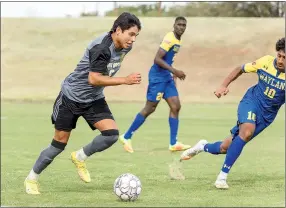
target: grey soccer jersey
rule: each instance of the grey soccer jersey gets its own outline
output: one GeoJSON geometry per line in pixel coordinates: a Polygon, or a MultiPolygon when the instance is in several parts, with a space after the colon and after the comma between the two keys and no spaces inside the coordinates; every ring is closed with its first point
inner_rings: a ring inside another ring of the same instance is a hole
{"type": "Polygon", "coordinates": [[[123,49],[117,52],[111,37],[111,33],[105,33],[91,42],[88,46],[82,58],[74,71],[66,77],[62,84],[61,90],[65,96],[74,101],[81,103],[88,103],[100,99],[104,97],[103,91],[104,87],[100,86],[94,86],[88,83],[88,75],[90,71],[102,73],[103,75],[114,76],[119,69],[122,61],[124,57],[131,49],[131,47],[127,49],[123,49]]]}

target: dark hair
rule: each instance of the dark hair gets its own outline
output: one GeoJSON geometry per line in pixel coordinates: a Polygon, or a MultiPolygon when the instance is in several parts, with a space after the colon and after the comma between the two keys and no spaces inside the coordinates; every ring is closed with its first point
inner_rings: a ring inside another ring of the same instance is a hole
{"type": "Polygon", "coordinates": [[[177,18],[176,16],[175,23],[180,20],[182,20],[187,21],[185,17],[181,16],[178,16],[177,18]]]}
{"type": "Polygon", "coordinates": [[[277,52],[281,50],[283,50],[285,53],[285,37],[284,37],[280,39],[279,39],[276,44],[276,50],[277,52]]]}
{"type": "Polygon", "coordinates": [[[117,27],[120,27],[122,31],[128,30],[130,28],[134,26],[137,26],[140,31],[141,29],[141,25],[140,21],[136,16],[132,14],[127,12],[124,12],[115,20],[113,25],[111,31],[114,32],[116,31],[117,27]]]}

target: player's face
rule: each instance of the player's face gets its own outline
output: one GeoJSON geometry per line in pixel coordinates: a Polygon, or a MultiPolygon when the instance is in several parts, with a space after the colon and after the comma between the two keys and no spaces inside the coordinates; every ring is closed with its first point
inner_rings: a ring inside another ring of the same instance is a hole
{"type": "Polygon", "coordinates": [[[278,51],[276,61],[277,59],[277,65],[278,69],[283,70],[281,71],[285,71],[285,52],[283,50],[279,50],[281,51],[278,51]]]}
{"type": "Polygon", "coordinates": [[[121,46],[121,48],[130,48],[128,47],[132,46],[133,42],[137,41],[136,40],[137,35],[138,37],[139,31],[139,30],[137,26],[134,26],[130,28],[129,29],[124,31],[123,33],[121,29],[120,28],[119,36],[118,34],[120,44],[121,46]]]}
{"type": "Polygon", "coordinates": [[[186,24],[187,24],[185,20],[177,20],[174,25],[174,32],[179,36],[180,36],[185,32],[186,28],[186,24]]]}

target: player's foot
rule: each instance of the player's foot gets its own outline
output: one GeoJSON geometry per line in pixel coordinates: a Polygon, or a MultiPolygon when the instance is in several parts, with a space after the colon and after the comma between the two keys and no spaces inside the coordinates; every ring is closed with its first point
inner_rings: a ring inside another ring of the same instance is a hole
{"type": "Polygon", "coordinates": [[[26,191],[27,194],[35,195],[39,195],[40,194],[39,190],[39,186],[38,181],[34,180],[30,180],[26,178],[24,182],[24,184],[26,191]]]}
{"type": "Polygon", "coordinates": [[[188,149],[181,154],[181,156],[180,161],[184,160],[188,160],[190,159],[204,150],[204,146],[208,143],[206,140],[200,140],[195,146],[189,149],[188,149]]]}
{"type": "Polygon", "coordinates": [[[80,176],[81,180],[82,180],[87,183],[89,183],[91,180],[89,172],[86,167],[86,166],[85,162],[81,161],[76,158],[76,152],[72,152],[71,155],[71,159],[72,161],[75,165],[77,169],[78,175],[80,176]]]}
{"type": "Polygon", "coordinates": [[[221,189],[228,189],[229,187],[227,183],[226,184],[226,179],[217,179],[214,184],[216,188],[221,189]]]}
{"type": "Polygon", "coordinates": [[[182,143],[178,142],[175,143],[177,144],[171,145],[169,146],[169,150],[172,152],[178,151],[182,151],[190,148],[192,147],[190,145],[186,145],[182,143]]]}
{"type": "Polygon", "coordinates": [[[132,139],[126,139],[124,138],[124,134],[120,136],[119,139],[121,143],[122,143],[125,150],[126,151],[130,153],[133,153],[134,151],[132,147],[131,140],[132,139]]]}

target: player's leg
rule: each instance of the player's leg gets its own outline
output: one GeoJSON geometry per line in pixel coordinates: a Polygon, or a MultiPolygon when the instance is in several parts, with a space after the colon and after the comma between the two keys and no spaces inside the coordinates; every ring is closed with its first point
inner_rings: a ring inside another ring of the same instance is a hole
{"type": "Polygon", "coordinates": [[[202,152],[207,152],[214,155],[225,154],[232,141],[233,137],[233,135],[231,135],[222,141],[218,141],[213,143],[209,143],[205,140],[201,140],[196,144],[192,147],[184,151],[181,155],[180,161],[184,160],[188,160],[192,158],[202,152]]]}
{"type": "Polygon", "coordinates": [[[77,151],[71,153],[71,157],[73,162],[77,168],[78,173],[81,179],[85,182],[91,182],[90,175],[86,167],[85,160],[90,156],[97,152],[102,152],[110,147],[118,140],[119,134],[118,128],[116,124],[108,106],[105,99],[101,99],[94,102],[92,106],[83,114],[84,119],[88,122],[89,126],[94,130],[97,129],[102,133],[97,136],[88,144],[82,148],[77,151]]]}
{"type": "MultiPolygon", "coordinates": [[[[207,152],[214,155],[222,154],[226,153],[234,137],[239,134],[239,123],[246,122],[248,122],[247,117],[248,119],[248,112],[252,112],[256,109],[254,105],[251,103],[246,102],[248,101],[241,101],[241,102],[238,108],[238,121],[237,125],[232,128],[231,131],[231,135],[228,137],[223,141],[218,141],[214,143],[209,143],[205,140],[201,140],[193,147],[183,152],[181,156],[181,161],[183,160],[187,160],[197,155],[198,153],[203,152],[207,152]]],[[[255,124],[255,121],[251,120],[250,121],[255,124]]]]}
{"type": "Polygon", "coordinates": [[[149,83],[147,93],[147,99],[146,103],[144,107],[136,116],[133,122],[129,128],[124,134],[120,136],[120,140],[124,145],[124,149],[130,153],[134,152],[131,143],[131,139],[135,131],[139,129],[145,121],[147,117],[153,113],[155,111],[158,104],[162,98],[163,96],[166,85],[166,83],[149,83]]]}
{"type": "MultiPolygon", "coordinates": [[[[227,150],[227,154],[223,166],[215,184],[217,188],[224,188],[228,188],[228,185],[226,183],[227,176],[231,168],[241,153],[243,148],[246,143],[250,141],[259,134],[271,124],[272,123],[266,122],[265,122],[261,115],[259,111],[258,111],[256,115],[256,121],[255,126],[251,123],[244,123],[239,125],[239,129],[238,133],[235,133],[234,130],[235,128],[232,129],[232,133],[234,133],[234,137],[227,150]],[[222,187],[221,187],[221,183],[223,184],[222,187]],[[216,184],[219,183],[218,185],[216,184]]],[[[255,117],[252,111],[251,116],[255,117]]]]}
{"type": "Polygon", "coordinates": [[[59,155],[65,148],[69,139],[70,135],[72,129],[75,128],[78,117],[71,112],[66,105],[66,101],[61,92],[56,100],[53,109],[52,122],[55,126],[55,132],[54,137],[50,145],[41,152],[32,169],[27,177],[25,181],[26,192],[29,194],[39,194],[38,185],[38,180],[39,176],[48,166],[53,161],[55,157],[59,155]]]}
{"type": "Polygon", "coordinates": [[[169,150],[172,151],[180,151],[185,150],[191,147],[190,145],[186,145],[177,141],[177,136],[179,124],[179,114],[181,107],[180,99],[179,98],[177,89],[173,80],[169,82],[168,81],[163,98],[165,99],[169,106],[170,110],[169,116],[170,136],[169,150]]]}
{"type": "Polygon", "coordinates": [[[157,106],[159,102],[158,101],[154,102],[149,100],[147,100],[144,107],[136,116],[133,122],[127,131],[124,135],[124,139],[131,139],[135,131],[138,130],[145,121],[147,117],[153,113],[156,109],[157,106]]]}
{"type": "Polygon", "coordinates": [[[120,142],[122,143],[125,150],[126,151],[130,153],[133,153],[134,151],[132,146],[131,139],[135,131],[137,131],[143,124],[148,116],[154,112],[159,102],[154,102],[147,100],[145,105],[143,109],[137,114],[133,122],[127,131],[127,132],[120,136],[120,142]]]}
{"type": "Polygon", "coordinates": [[[228,148],[223,166],[222,165],[221,171],[217,178],[215,185],[217,188],[226,189],[228,188],[226,181],[230,170],[240,155],[246,143],[252,139],[256,131],[255,137],[259,133],[256,129],[258,123],[260,132],[263,128],[259,127],[265,125],[261,125],[261,118],[259,112],[256,107],[254,103],[250,100],[242,100],[239,105],[238,110],[238,122],[239,130],[235,132],[234,131],[235,128],[232,129],[233,136],[233,140],[228,148]]]}
{"type": "Polygon", "coordinates": [[[124,139],[131,139],[134,132],[139,129],[141,125],[145,122],[146,118],[150,115],[155,111],[158,104],[162,98],[164,93],[164,91],[166,84],[164,83],[149,83],[147,91],[147,100],[144,107],[136,116],[133,122],[130,127],[124,135],[124,139]]]}
{"type": "MultiPolygon", "coordinates": [[[[207,143],[204,145],[203,146],[203,151],[215,155],[221,154],[225,154],[232,141],[233,137],[233,134],[226,138],[226,139],[222,141],[218,141],[213,143],[207,143]]],[[[202,141],[201,143],[203,143],[202,141]]]]}
{"type": "Polygon", "coordinates": [[[239,127],[239,134],[234,136],[233,140],[228,149],[226,154],[225,161],[223,165],[215,183],[215,187],[222,189],[228,189],[229,186],[226,184],[227,177],[231,168],[240,155],[245,145],[252,137],[255,131],[256,126],[255,123],[241,123],[239,127]]]}

